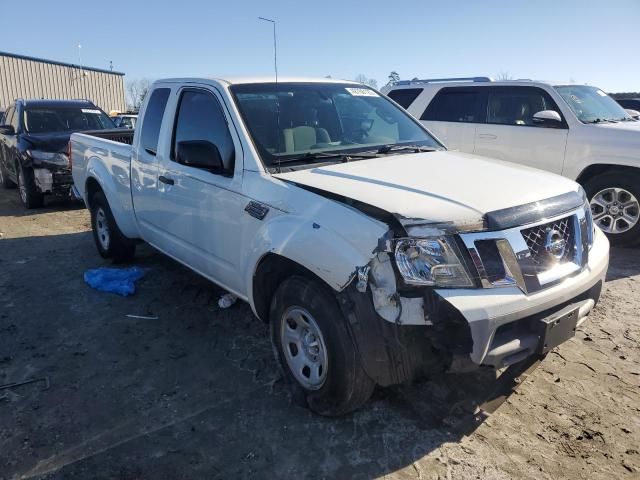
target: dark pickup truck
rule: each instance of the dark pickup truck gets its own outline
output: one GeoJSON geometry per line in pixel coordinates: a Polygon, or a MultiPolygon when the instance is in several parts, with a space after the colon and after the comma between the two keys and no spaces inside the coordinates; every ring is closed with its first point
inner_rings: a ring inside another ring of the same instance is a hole
{"type": "Polygon", "coordinates": [[[45,194],[50,194],[67,197],[71,194],[73,182],[67,149],[71,132],[104,131],[116,128],[113,122],[104,111],[87,100],[27,100],[19,99],[7,108],[0,130],[0,182],[4,188],[12,188],[18,186],[21,199],[26,208],[33,209],[43,206],[45,194]]]}

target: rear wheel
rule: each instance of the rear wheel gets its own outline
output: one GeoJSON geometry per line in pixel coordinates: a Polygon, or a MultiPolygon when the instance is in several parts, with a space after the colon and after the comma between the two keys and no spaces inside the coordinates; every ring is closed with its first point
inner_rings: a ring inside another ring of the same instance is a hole
{"type": "Polygon", "coordinates": [[[613,245],[624,246],[630,246],[640,243],[640,174],[630,173],[619,173],[611,172],[594,177],[585,184],[585,189],[589,199],[595,225],[599,227],[606,234],[613,245]]]}
{"type": "Polygon", "coordinates": [[[16,166],[18,183],[17,184],[21,201],[27,209],[32,209],[41,208],[44,204],[44,195],[38,191],[35,182],[34,173],[31,168],[25,168],[19,165],[16,166]]]}
{"type": "Polygon", "coordinates": [[[126,237],[120,230],[116,223],[107,201],[103,193],[99,191],[92,196],[91,207],[91,218],[93,234],[97,249],[102,257],[112,259],[114,263],[121,263],[131,261],[135,254],[136,245],[134,241],[126,237]]]}
{"type": "Polygon", "coordinates": [[[272,344],[276,358],[296,402],[322,415],[333,416],[343,415],[358,408],[368,400],[374,390],[375,382],[363,371],[359,358],[348,331],[346,321],[339,308],[335,298],[326,286],[301,276],[294,276],[285,280],[277,289],[271,304],[270,316],[272,344]]]}

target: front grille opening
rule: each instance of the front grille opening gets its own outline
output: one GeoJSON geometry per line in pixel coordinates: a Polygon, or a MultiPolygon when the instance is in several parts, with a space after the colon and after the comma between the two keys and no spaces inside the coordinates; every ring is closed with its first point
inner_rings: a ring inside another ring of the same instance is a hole
{"type": "Polygon", "coordinates": [[[498,250],[497,245],[495,240],[476,240],[475,245],[476,249],[484,267],[489,282],[494,283],[506,278],[506,273],[504,264],[501,256],[498,250]]]}
{"type": "Polygon", "coordinates": [[[545,271],[556,265],[573,261],[576,253],[575,248],[575,237],[573,217],[570,216],[548,223],[525,229],[521,231],[523,237],[529,249],[531,255],[531,259],[538,273],[539,272],[545,271]],[[554,249],[552,245],[553,240],[562,240],[564,243],[564,248],[559,248],[554,249]]]}

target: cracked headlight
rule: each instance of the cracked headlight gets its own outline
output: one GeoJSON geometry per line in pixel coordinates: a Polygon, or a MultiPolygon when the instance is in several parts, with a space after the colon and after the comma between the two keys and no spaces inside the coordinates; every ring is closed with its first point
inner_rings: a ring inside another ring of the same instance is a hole
{"type": "Polygon", "coordinates": [[[67,156],[63,153],[59,153],[45,152],[34,150],[28,150],[27,153],[29,154],[36,164],[43,163],[41,162],[62,166],[69,166],[69,161],[67,156]]]}
{"type": "Polygon", "coordinates": [[[398,270],[407,284],[446,287],[462,287],[466,288],[475,286],[462,263],[458,254],[458,249],[452,238],[445,237],[435,238],[413,238],[397,239],[395,247],[395,257],[398,270]]]}

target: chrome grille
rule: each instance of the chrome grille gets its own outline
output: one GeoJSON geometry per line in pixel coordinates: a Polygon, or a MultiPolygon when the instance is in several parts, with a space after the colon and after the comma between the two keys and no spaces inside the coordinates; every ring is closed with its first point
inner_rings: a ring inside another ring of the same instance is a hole
{"type": "Polygon", "coordinates": [[[529,249],[533,264],[538,272],[543,271],[557,264],[575,260],[575,243],[574,224],[573,217],[569,216],[552,222],[525,229],[521,231],[523,237],[529,249]],[[563,254],[558,257],[554,257],[547,249],[548,239],[550,235],[562,240],[565,246],[563,254]]]}

